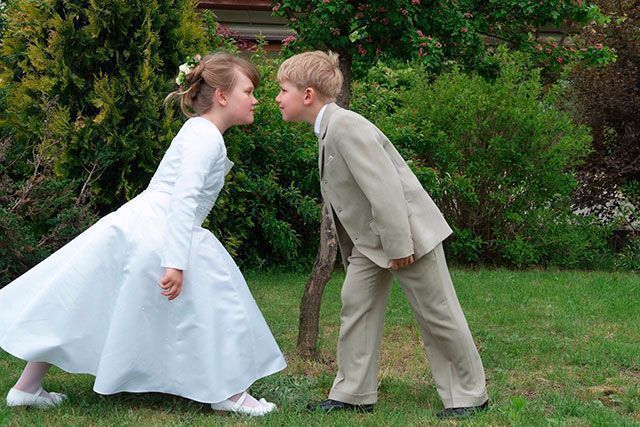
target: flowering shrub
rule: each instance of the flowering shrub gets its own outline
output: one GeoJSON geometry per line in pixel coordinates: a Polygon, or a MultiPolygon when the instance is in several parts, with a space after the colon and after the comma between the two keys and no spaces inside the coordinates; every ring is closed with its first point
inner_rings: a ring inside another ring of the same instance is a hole
{"type": "MultiPolygon", "coordinates": [[[[358,1],[354,0],[278,0],[273,2],[273,13],[289,19],[289,24],[298,34],[298,38],[286,40],[285,47],[292,50],[313,48],[330,49],[353,61],[356,68],[366,71],[368,65],[380,59],[386,60],[390,58],[417,59],[432,71],[440,70],[445,59],[455,59],[471,69],[481,69],[490,65],[485,63],[486,43],[488,39],[508,44],[511,48],[533,52],[538,42],[532,35],[537,28],[547,25],[560,26],[568,22],[577,23],[600,22],[604,19],[592,2],[556,0],[547,1],[509,0],[480,2],[462,1],[390,0],[358,1]]],[[[577,56],[554,51],[552,59],[540,57],[540,65],[553,67],[577,56]]]]}

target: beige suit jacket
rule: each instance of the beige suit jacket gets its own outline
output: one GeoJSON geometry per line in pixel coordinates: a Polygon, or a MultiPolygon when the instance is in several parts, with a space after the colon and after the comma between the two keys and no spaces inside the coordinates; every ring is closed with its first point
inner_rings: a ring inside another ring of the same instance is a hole
{"type": "Polygon", "coordinates": [[[322,196],[330,211],[336,226],[343,262],[346,268],[348,264],[347,259],[354,246],[364,255],[382,268],[388,268],[390,260],[414,255],[415,260],[431,251],[452,232],[440,211],[392,144],[380,130],[362,116],[332,103],[327,106],[320,125],[319,142],[319,168],[322,196]]]}

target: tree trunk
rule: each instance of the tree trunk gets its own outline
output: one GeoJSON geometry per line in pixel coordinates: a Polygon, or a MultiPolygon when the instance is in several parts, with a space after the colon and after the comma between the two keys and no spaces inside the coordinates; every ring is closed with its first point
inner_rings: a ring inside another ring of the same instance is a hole
{"type": "MultiPolygon", "coordinates": [[[[300,310],[300,320],[298,333],[297,350],[300,356],[304,358],[318,358],[317,345],[319,329],[319,319],[322,295],[325,287],[334,269],[337,252],[337,243],[335,227],[329,215],[329,211],[323,204],[319,248],[313,268],[302,298],[300,310]]],[[[341,92],[336,103],[345,108],[349,107],[351,72],[351,55],[345,51],[336,51],[339,55],[339,66],[343,76],[343,83],[341,92]]]]}
{"type": "Polygon", "coordinates": [[[336,52],[339,54],[339,68],[343,75],[343,81],[341,93],[338,97],[337,102],[341,107],[345,108],[349,108],[350,98],[351,67],[352,64],[351,55],[345,51],[340,50],[336,52]]]}
{"type": "Polygon", "coordinates": [[[324,289],[331,276],[334,268],[337,251],[337,244],[335,228],[329,214],[329,209],[323,204],[319,248],[312,272],[306,285],[301,304],[297,348],[299,355],[304,358],[318,358],[317,347],[321,301],[324,289]]]}

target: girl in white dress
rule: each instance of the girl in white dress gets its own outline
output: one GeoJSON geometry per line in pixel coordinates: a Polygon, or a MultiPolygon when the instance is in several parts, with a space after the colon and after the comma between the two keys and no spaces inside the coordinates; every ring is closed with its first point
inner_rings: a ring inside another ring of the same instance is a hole
{"type": "Polygon", "coordinates": [[[181,66],[178,80],[181,90],[169,95],[179,99],[182,110],[190,116],[172,142],[146,190],[114,212],[106,216],[69,243],[0,291],[0,347],[9,353],[28,362],[23,374],[7,396],[7,405],[49,407],[62,403],[65,395],[43,391],[41,382],[51,363],[71,373],[89,373],[95,376],[94,390],[102,395],[123,392],[164,392],[211,404],[213,409],[260,415],[275,410],[275,404],[252,398],[245,390],[256,380],[284,369],[285,361],[237,266],[214,235],[201,227],[223,186],[225,175],[233,164],[227,158],[222,134],[232,125],[252,123],[256,101],[253,91],[259,80],[258,71],[249,61],[228,54],[218,53],[192,59],[181,66]]]}

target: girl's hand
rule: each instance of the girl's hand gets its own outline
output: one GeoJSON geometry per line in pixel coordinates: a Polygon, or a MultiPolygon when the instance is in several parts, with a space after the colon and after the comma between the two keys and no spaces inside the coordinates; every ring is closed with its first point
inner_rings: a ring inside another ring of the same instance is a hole
{"type": "Polygon", "coordinates": [[[161,295],[167,296],[169,301],[170,301],[178,297],[181,291],[182,287],[183,275],[183,271],[178,269],[170,268],[166,268],[165,273],[161,280],[160,279],[159,286],[164,290],[161,295]]]}

